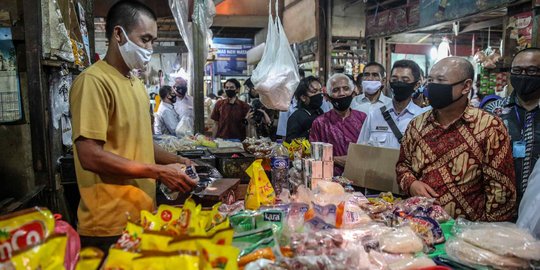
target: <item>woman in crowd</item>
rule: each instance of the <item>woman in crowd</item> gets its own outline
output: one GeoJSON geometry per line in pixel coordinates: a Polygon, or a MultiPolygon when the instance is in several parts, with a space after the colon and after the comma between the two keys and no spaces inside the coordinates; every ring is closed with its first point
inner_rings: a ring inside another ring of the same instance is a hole
{"type": "Polygon", "coordinates": [[[318,79],[312,76],[310,76],[301,80],[295,92],[294,96],[298,100],[297,109],[288,119],[287,126],[286,141],[289,142],[297,138],[309,138],[309,133],[313,122],[317,117],[323,113],[321,106],[323,102],[322,85],[318,79]]]}

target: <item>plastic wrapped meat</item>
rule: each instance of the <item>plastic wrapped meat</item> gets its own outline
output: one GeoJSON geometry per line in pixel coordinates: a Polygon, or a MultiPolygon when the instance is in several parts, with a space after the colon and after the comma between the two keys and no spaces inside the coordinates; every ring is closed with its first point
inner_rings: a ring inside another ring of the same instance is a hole
{"type": "Polygon", "coordinates": [[[436,266],[436,264],[430,259],[426,257],[416,257],[418,258],[406,259],[402,260],[391,264],[387,267],[391,270],[410,270],[423,268],[425,267],[436,266]]]}
{"type": "Polygon", "coordinates": [[[530,260],[540,260],[540,241],[535,239],[532,235],[525,230],[518,228],[515,224],[509,223],[476,223],[463,220],[456,221],[456,236],[471,244],[493,252],[503,256],[513,256],[530,260]]]}
{"type": "Polygon", "coordinates": [[[529,269],[530,266],[527,260],[508,256],[502,256],[470,244],[459,238],[455,238],[448,241],[445,246],[447,254],[450,258],[464,264],[472,266],[490,266],[499,269],[529,269]]]}
{"type": "Polygon", "coordinates": [[[383,234],[380,239],[380,245],[382,250],[386,252],[393,253],[414,253],[419,252],[423,250],[423,242],[414,232],[409,226],[404,226],[387,233],[383,234]]]}

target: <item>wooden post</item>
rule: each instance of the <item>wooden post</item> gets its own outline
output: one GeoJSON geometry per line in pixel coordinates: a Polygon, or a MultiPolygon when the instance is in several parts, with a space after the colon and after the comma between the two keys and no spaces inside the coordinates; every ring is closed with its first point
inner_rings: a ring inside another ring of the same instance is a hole
{"type": "Polygon", "coordinates": [[[194,133],[204,134],[205,129],[204,116],[204,67],[206,60],[204,57],[204,51],[208,49],[203,46],[205,38],[199,27],[194,20],[193,22],[192,27],[193,53],[193,71],[194,75],[192,84],[194,101],[193,100],[194,112],[194,133]]]}
{"type": "Polygon", "coordinates": [[[324,86],[326,81],[329,68],[327,61],[327,42],[328,36],[327,27],[328,17],[326,1],[324,0],[316,0],[316,24],[317,46],[317,56],[318,68],[317,73],[319,78],[324,86]]]}

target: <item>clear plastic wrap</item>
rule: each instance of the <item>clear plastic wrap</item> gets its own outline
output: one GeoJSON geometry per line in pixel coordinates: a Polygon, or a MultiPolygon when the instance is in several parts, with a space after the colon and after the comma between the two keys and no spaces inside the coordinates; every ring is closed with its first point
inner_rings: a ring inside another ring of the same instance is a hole
{"type": "Polygon", "coordinates": [[[445,248],[447,254],[451,259],[463,264],[473,267],[484,266],[489,266],[498,269],[526,269],[530,268],[528,261],[523,259],[509,256],[502,256],[470,244],[459,238],[454,238],[447,241],[445,248]]]}
{"type": "Polygon", "coordinates": [[[380,238],[380,246],[381,250],[391,253],[414,253],[422,251],[424,247],[423,242],[415,233],[409,226],[402,226],[384,234],[380,238]]]}
{"type": "Polygon", "coordinates": [[[436,266],[436,264],[429,258],[425,256],[421,256],[415,258],[405,259],[398,261],[388,265],[389,270],[411,270],[420,269],[425,267],[436,266]]]}
{"type": "Polygon", "coordinates": [[[528,231],[518,228],[515,224],[506,222],[494,223],[472,222],[462,219],[458,219],[453,230],[456,236],[471,244],[490,251],[502,256],[513,256],[530,260],[540,260],[540,240],[535,239],[528,231]]]}

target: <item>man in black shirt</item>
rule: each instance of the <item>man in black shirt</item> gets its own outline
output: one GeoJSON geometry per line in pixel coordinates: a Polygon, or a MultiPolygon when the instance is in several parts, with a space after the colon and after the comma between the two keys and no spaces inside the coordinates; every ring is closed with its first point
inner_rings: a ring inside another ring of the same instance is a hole
{"type": "Polygon", "coordinates": [[[529,177],[540,155],[540,116],[539,112],[540,92],[540,48],[528,48],[517,53],[512,62],[510,81],[515,91],[508,97],[491,103],[485,107],[485,110],[501,117],[507,128],[511,137],[513,157],[514,157],[517,191],[517,195],[518,205],[527,187],[529,177]]]}
{"type": "Polygon", "coordinates": [[[295,97],[298,101],[297,106],[298,109],[289,117],[287,124],[286,142],[289,142],[297,138],[304,138],[308,139],[311,126],[314,120],[323,113],[321,106],[323,101],[322,86],[318,79],[312,76],[310,76],[301,80],[295,92],[295,97]]]}

